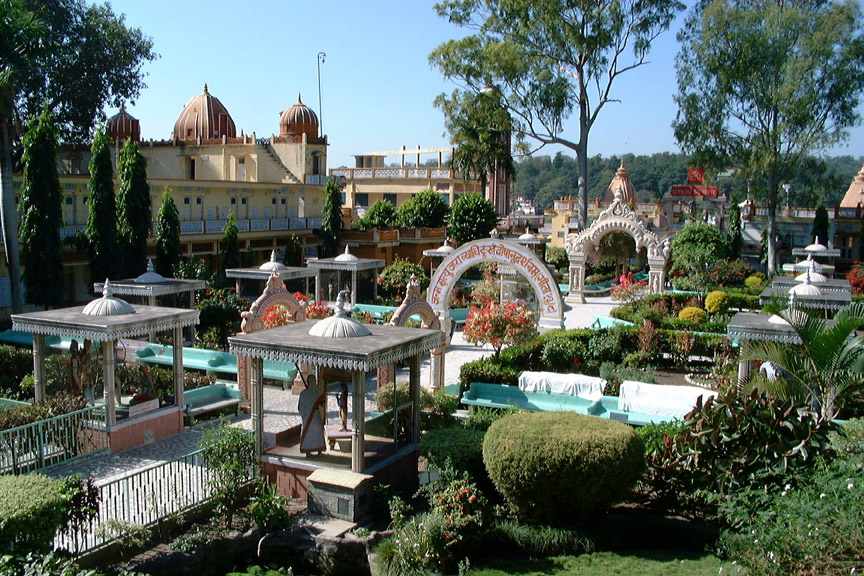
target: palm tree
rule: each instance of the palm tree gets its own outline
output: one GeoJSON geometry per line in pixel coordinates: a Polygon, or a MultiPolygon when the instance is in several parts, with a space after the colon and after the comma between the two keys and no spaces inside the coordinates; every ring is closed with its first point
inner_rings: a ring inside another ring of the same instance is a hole
{"type": "Polygon", "coordinates": [[[779,310],[775,302],[768,310],[776,313],[791,325],[800,340],[800,344],[787,344],[775,342],[751,342],[742,353],[742,359],[769,362],[781,369],[782,377],[770,378],[760,375],[754,376],[748,384],[775,396],[810,402],[821,420],[830,420],[837,416],[838,400],[861,391],[864,380],[864,338],[854,333],[864,322],[864,303],[854,303],[838,312],[831,323],[820,317],[818,313],[798,308],[793,304],[785,310],[779,310]]]}

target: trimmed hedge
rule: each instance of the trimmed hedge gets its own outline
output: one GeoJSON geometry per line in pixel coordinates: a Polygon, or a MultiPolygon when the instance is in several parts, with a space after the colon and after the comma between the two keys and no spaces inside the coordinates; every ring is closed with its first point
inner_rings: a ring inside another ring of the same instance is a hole
{"type": "Polygon", "coordinates": [[[0,550],[11,551],[18,555],[22,556],[29,552],[46,552],[51,550],[56,532],[65,523],[72,498],[76,491],[68,481],[52,479],[39,474],[9,475],[0,476],[0,550]]]}
{"type": "Polygon", "coordinates": [[[707,320],[707,313],[703,309],[695,307],[688,307],[681,310],[678,315],[678,319],[695,324],[700,325],[707,320]]]}
{"type": "Polygon", "coordinates": [[[644,467],[644,447],[641,438],[628,426],[618,422],[566,412],[518,413],[503,418],[492,425],[486,435],[483,445],[483,459],[492,481],[520,519],[530,523],[569,524],[595,515],[623,497],[631,490],[641,475],[644,467]]]}
{"type": "Polygon", "coordinates": [[[431,430],[422,435],[420,446],[420,454],[426,458],[429,464],[429,468],[440,470],[444,468],[448,460],[453,468],[458,472],[466,471],[475,482],[488,483],[488,477],[483,461],[483,440],[486,432],[465,428],[455,427],[445,429],[431,430]]]}

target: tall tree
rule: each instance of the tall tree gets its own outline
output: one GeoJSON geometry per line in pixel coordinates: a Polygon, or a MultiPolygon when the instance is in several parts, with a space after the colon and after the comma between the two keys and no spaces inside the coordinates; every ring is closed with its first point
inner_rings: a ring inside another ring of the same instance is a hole
{"type": "Polygon", "coordinates": [[[30,122],[23,140],[23,174],[21,196],[18,208],[21,215],[21,226],[19,231],[20,249],[26,263],[23,275],[27,303],[48,307],[59,305],[63,299],[63,270],[61,256],[60,228],[62,224],[61,192],[56,167],[57,132],[52,122],[50,113],[46,110],[30,122]]]}
{"type": "Polygon", "coordinates": [[[174,269],[180,262],[181,245],[180,240],[180,228],[179,213],[168,189],[166,187],[161,199],[155,229],[157,237],[157,248],[154,266],[155,271],[166,278],[173,276],[174,269]]]}
{"type": "Polygon", "coordinates": [[[677,58],[678,92],[675,99],[680,109],[673,124],[675,135],[685,152],[695,154],[704,164],[716,166],[737,164],[768,204],[768,274],[776,272],[776,215],[779,183],[787,180],[803,157],[845,140],[848,128],[859,120],[856,110],[864,83],[864,47],[860,8],[857,2],[810,0],[790,2],[774,0],[708,0],[695,4],[678,35],[683,47],[677,58]]]}
{"type": "Polygon", "coordinates": [[[812,229],[812,235],[814,242],[817,240],[825,245],[829,245],[830,239],[829,235],[830,223],[829,216],[825,205],[820,203],[816,209],[812,229]]]}
{"type": "Polygon", "coordinates": [[[426,189],[414,195],[400,205],[397,209],[398,224],[403,227],[416,228],[424,227],[429,228],[437,228],[445,225],[449,214],[450,208],[440,194],[431,189],[426,189]]]}
{"type": "Polygon", "coordinates": [[[579,167],[580,224],[584,227],[587,217],[588,135],[601,109],[612,100],[611,87],[620,75],[645,64],[652,41],[669,27],[675,14],[685,6],[677,0],[600,0],[593,2],[574,0],[445,0],[436,5],[437,13],[458,26],[474,30],[474,34],[442,44],[431,53],[430,62],[447,78],[459,81],[462,91],[477,94],[487,87],[494,87],[500,97],[500,104],[511,114],[517,139],[527,136],[542,144],[559,144],[571,149],[577,156],[579,167]],[[563,123],[576,108],[580,126],[575,139],[563,136],[563,123]],[[627,57],[628,50],[632,50],[632,58],[627,57]]]}
{"type": "Polygon", "coordinates": [[[223,238],[221,243],[222,263],[222,271],[231,268],[237,268],[241,266],[241,257],[239,245],[239,232],[236,218],[233,213],[229,213],[227,221],[223,231],[223,238]]]}
{"type": "Polygon", "coordinates": [[[91,157],[89,165],[90,178],[89,183],[90,194],[87,205],[88,213],[85,230],[85,234],[88,240],[91,258],[91,279],[95,282],[119,277],[119,253],[117,249],[117,220],[116,199],[114,189],[111,153],[111,139],[106,135],[104,126],[96,130],[91,148],[91,157]]]}
{"type": "Polygon", "coordinates": [[[479,194],[475,193],[470,193],[461,196],[455,201],[452,207],[447,230],[448,235],[461,244],[483,238],[488,238],[491,232],[496,226],[499,221],[493,205],[479,194]]]}
{"type": "Polygon", "coordinates": [[[388,200],[379,200],[372,205],[361,219],[353,223],[352,227],[357,230],[365,231],[374,228],[391,228],[397,226],[397,216],[396,209],[392,203],[388,200]]]}
{"type": "Polygon", "coordinates": [[[122,263],[125,268],[124,276],[130,278],[138,276],[146,270],[146,248],[151,229],[150,189],[146,174],[146,159],[141,155],[139,144],[129,138],[119,154],[118,168],[119,189],[118,194],[118,232],[121,250],[123,254],[122,263]]]}
{"type": "Polygon", "coordinates": [[[325,194],[322,212],[322,236],[324,252],[324,257],[332,257],[338,255],[339,235],[343,228],[341,190],[338,184],[334,178],[329,178],[325,187],[325,194]]]}
{"type": "Polygon", "coordinates": [[[727,214],[727,224],[726,233],[729,249],[729,257],[733,259],[739,259],[741,256],[742,243],[741,220],[741,210],[739,205],[734,200],[731,204],[727,214]]]}
{"type": "Polygon", "coordinates": [[[11,283],[13,311],[20,311],[22,300],[19,285],[20,275],[17,238],[18,223],[12,177],[14,162],[12,154],[14,136],[20,132],[20,119],[38,115],[44,105],[49,107],[63,140],[82,142],[88,139],[95,120],[101,116],[105,104],[119,106],[122,101],[134,99],[144,86],[141,65],[156,58],[151,41],[139,29],[127,27],[122,16],[115,15],[108,4],[88,6],[83,0],[0,0],[0,155],[2,176],[0,192],[0,213],[11,283]]]}

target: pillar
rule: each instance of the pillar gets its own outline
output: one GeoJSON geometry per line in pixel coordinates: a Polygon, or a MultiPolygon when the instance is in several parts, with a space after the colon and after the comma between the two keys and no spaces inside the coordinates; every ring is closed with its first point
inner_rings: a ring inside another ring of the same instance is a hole
{"type": "Polygon", "coordinates": [[[421,355],[417,354],[409,358],[409,388],[412,401],[412,443],[416,444],[420,442],[420,371],[421,355]]]}
{"type": "Polygon", "coordinates": [[[577,261],[572,260],[569,269],[569,293],[565,301],[569,304],[585,304],[584,289],[584,284],[585,260],[577,261]]]}
{"type": "Polygon", "coordinates": [[[181,409],[185,409],[184,396],[184,385],[183,358],[182,328],[176,326],[173,330],[173,364],[175,405],[179,406],[181,409]]]}
{"type": "Polygon", "coordinates": [[[358,274],[356,269],[351,271],[351,307],[353,308],[356,303],[357,277],[358,274]]]}
{"type": "Polygon", "coordinates": [[[106,415],[106,424],[109,429],[116,424],[116,414],[115,371],[115,360],[114,356],[115,344],[115,340],[109,340],[102,343],[103,361],[103,369],[104,399],[106,415]]]}
{"type": "Polygon", "coordinates": [[[357,473],[363,473],[365,469],[365,375],[366,376],[364,372],[363,371],[352,371],[352,407],[353,409],[351,471],[357,473]]]}
{"type": "Polygon", "coordinates": [[[33,341],[33,347],[34,387],[35,401],[39,402],[45,399],[46,395],[46,381],[44,364],[45,352],[45,340],[43,334],[33,333],[32,337],[33,341]]]}
{"type": "MultiPolygon", "coordinates": [[[[147,296],[147,306],[157,306],[157,299],[155,295],[151,294],[147,296]]],[[[151,330],[148,334],[148,340],[151,344],[156,342],[156,333],[151,330]]],[[[194,310],[194,305],[193,308],[194,310]]]]}
{"type": "Polygon", "coordinates": [[[248,361],[250,368],[250,390],[252,430],[254,435],[255,451],[256,459],[262,455],[264,451],[264,429],[263,425],[264,411],[263,386],[263,359],[254,357],[248,357],[248,361]]]}
{"type": "Polygon", "coordinates": [[[321,292],[322,288],[321,283],[321,270],[316,268],[315,275],[315,294],[314,298],[316,302],[322,302],[321,292]]]}

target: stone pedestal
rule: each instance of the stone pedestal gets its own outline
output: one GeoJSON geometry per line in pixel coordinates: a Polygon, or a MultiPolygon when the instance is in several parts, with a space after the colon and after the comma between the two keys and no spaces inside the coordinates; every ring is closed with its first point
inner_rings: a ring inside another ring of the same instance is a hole
{"type": "Polygon", "coordinates": [[[325,469],[318,469],[307,477],[307,506],[310,513],[318,514],[357,523],[371,514],[373,477],[368,475],[339,470],[325,469]]]}

